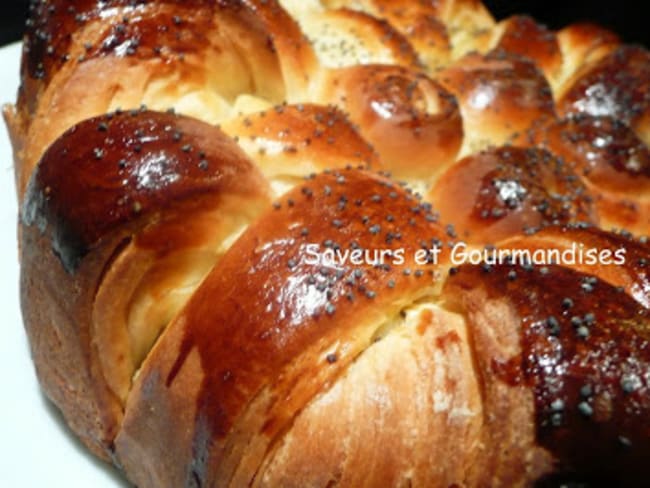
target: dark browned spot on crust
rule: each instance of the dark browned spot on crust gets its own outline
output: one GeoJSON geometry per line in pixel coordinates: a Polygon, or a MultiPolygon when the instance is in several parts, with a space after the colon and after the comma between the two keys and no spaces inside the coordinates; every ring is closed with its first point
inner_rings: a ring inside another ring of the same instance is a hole
{"type": "Polygon", "coordinates": [[[196,120],[171,114],[138,110],[111,114],[87,120],[71,128],[48,149],[32,177],[25,197],[22,215],[25,225],[38,225],[43,232],[51,232],[53,249],[69,272],[74,271],[80,259],[107,234],[129,222],[155,219],[156,212],[178,201],[199,202],[203,197],[218,198],[220,190],[239,188],[243,194],[254,191],[245,186],[258,181],[250,178],[256,173],[252,164],[231,140],[215,128],[196,120]]]}
{"type": "Polygon", "coordinates": [[[650,309],[650,249],[646,238],[634,239],[630,234],[623,231],[616,233],[605,231],[593,226],[586,226],[580,224],[559,227],[553,226],[541,230],[533,235],[512,239],[500,244],[501,249],[527,249],[532,252],[549,250],[558,251],[569,249],[574,245],[586,252],[593,250],[597,250],[601,259],[606,264],[585,262],[572,264],[573,269],[594,275],[616,287],[623,287],[628,295],[632,296],[640,304],[646,308],[650,309]],[[617,254],[625,260],[622,264],[613,262],[617,254]]]}
{"type": "Polygon", "coordinates": [[[647,476],[647,461],[650,451],[650,319],[647,311],[623,292],[591,276],[556,266],[549,266],[544,270],[528,266],[496,265],[488,269],[465,265],[450,281],[450,285],[466,289],[482,286],[489,298],[506,302],[520,319],[521,354],[504,363],[491,362],[490,372],[511,385],[527,385],[534,389],[538,442],[557,456],[559,473],[596,482],[631,485],[647,476]],[[510,281],[507,276],[515,268],[518,278],[510,281]]]}
{"type": "MultiPolygon", "coordinates": [[[[80,0],[72,3],[62,0],[48,1],[32,0],[24,41],[19,106],[25,106],[30,114],[35,111],[39,91],[46,88],[59,68],[67,62],[83,63],[94,58],[106,56],[133,57],[139,60],[158,59],[167,63],[172,61],[183,62],[187,55],[199,52],[211,46],[210,37],[220,33],[220,25],[235,25],[245,30],[273,54],[276,48],[272,31],[283,29],[290,39],[281,39],[277,41],[298,51],[304,48],[302,36],[296,41],[297,27],[275,0],[160,0],[80,0]],[[88,36],[85,46],[75,44],[74,35],[88,36]],[[71,59],[71,52],[77,53],[81,51],[75,58],[71,59]]],[[[237,50],[237,39],[230,39],[237,50]]],[[[220,35],[233,35],[229,30],[220,35]]]]}
{"type": "Polygon", "coordinates": [[[22,75],[24,84],[30,80],[42,80],[46,86],[53,74],[61,65],[70,61],[70,52],[73,35],[88,24],[95,22],[103,15],[114,15],[113,9],[117,9],[121,16],[113,25],[109,26],[102,41],[95,45],[85,45],[86,51],[78,61],[83,61],[92,57],[111,53],[120,56],[131,56],[137,54],[141,57],[161,56],[164,48],[167,53],[179,54],[185,48],[193,48],[188,38],[198,34],[185,24],[176,22],[173,15],[165,13],[166,7],[172,5],[181,12],[180,19],[185,14],[194,18],[194,12],[214,9],[216,2],[208,0],[190,0],[179,5],[178,0],[165,0],[158,2],[147,0],[80,0],[73,3],[62,0],[48,1],[32,0],[29,7],[30,12],[24,42],[22,75]]]}

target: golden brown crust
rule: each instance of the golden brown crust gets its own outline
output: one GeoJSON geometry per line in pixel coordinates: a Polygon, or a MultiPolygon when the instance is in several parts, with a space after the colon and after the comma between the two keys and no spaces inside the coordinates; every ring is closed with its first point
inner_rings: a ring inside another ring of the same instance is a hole
{"type": "Polygon", "coordinates": [[[311,36],[313,47],[321,62],[324,66],[335,68],[372,62],[379,63],[395,64],[407,67],[419,67],[418,57],[413,47],[404,36],[389,23],[363,12],[346,8],[338,8],[316,13],[305,21],[301,27],[311,36]]]}
{"type": "Polygon", "coordinates": [[[72,428],[96,454],[118,465],[141,488],[192,486],[524,486],[593,480],[630,484],[648,476],[650,390],[648,241],[648,214],[648,51],[622,44],[614,34],[595,26],[573,25],[556,33],[522,15],[496,23],[479,0],[124,0],[34,1],[23,54],[22,83],[17,105],[4,110],[14,148],[21,213],[21,302],[39,379],[72,428]],[[616,267],[583,263],[453,266],[451,248],[466,240],[472,249],[566,251],[578,246],[624,252],[625,261],[616,267]],[[336,264],[311,261],[324,253],[337,258],[336,264]],[[618,235],[586,224],[629,229],[618,235]]]}
{"type": "Polygon", "coordinates": [[[553,119],[555,114],[552,93],[549,85],[541,72],[531,61],[503,51],[493,51],[486,55],[473,53],[465,56],[438,74],[437,80],[457,98],[462,116],[465,136],[462,154],[467,155],[493,145],[500,145],[517,142],[530,127],[541,124],[553,119]]]}
{"type": "MultiPolygon", "coordinates": [[[[229,140],[206,124],[181,116],[136,110],[108,115],[87,120],[69,130],[48,149],[31,180],[23,210],[23,217],[27,226],[39,226],[51,233],[53,249],[69,273],[74,273],[80,261],[107,236],[139,219],[156,220],[156,214],[173,202],[220,199],[224,189],[254,198],[263,193],[263,181],[243,153],[229,140]],[[221,167],[225,162],[229,167],[225,170],[221,167]]],[[[178,239],[192,236],[169,236],[178,239]]]]}
{"type": "Polygon", "coordinates": [[[594,197],[594,203],[598,213],[601,227],[608,229],[615,228],[628,230],[637,235],[650,235],[650,153],[647,146],[622,122],[608,117],[596,117],[580,114],[552,124],[534,132],[531,138],[531,144],[544,147],[563,159],[567,164],[571,165],[594,197]]]}
{"type": "Polygon", "coordinates": [[[531,148],[503,147],[484,151],[463,159],[453,166],[440,178],[427,196],[428,200],[435,202],[435,208],[443,222],[452,223],[459,239],[478,244],[493,244],[506,237],[529,232],[553,224],[563,224],[580,221],[592,222],[597,218],[592,209],[591,198],[573,171],[571,167],[544,150],[531,148]],[[464,195],[461,201],[457,195],[464,195]]]}
{"type": "MultiPolygon", "coordinates": [[[[128,392],[137,361],[131,355],[134,338],[120,314],[126,314],[139,282],[156,263],[171,254],[201,247],[227,237],[233,226],[233,216],[217,218],[199,232],[191,224],[205,223],[207,214],[238,211],[243,222],[249,221],[269,199],[266,183],[245,155],[224,135],[200,122],[175,115],[136,111],[131,113],[113,114],[89,120],[71,129],[48,150],[33,177],[24,202],[21,255],[21,297],[26,326],[42,385],[80,436],[95,451],[107,457],[118,428],[122,414],[121,405],[128,392]],[[122,281],[104,296],[104,280],[110,282],[115,273],[122,281]]],[[[175,269],[168,267],[167,272],[174,275],[175,269]]]]}
{"type": "Polygon", "coordinates": [[[638,46],[621,46],[595,63],[586,66],[558,103],[558,111],[563,115],[581,113],[596,116],[608,116],[628,124],[646,144],[650,144],[650,52],[638,46]]]}
{"type": "Polygon", "coordinates": [[[406,312],[398,325],[362,353],[340,378],[311,401],[296,418],[290,430],[277,443],[277,448],[255,479],[255,486],[311,487],[332,485],[341,486],[443,486],[468,484],[469,478],[467,473],[480,432],[482,409],[476,377],[466,372],[474,370],[463,319],[432,305],[425,305],[406,312]],[[440,459],[448,454],[453,462],[441,463],[440,459]],[[358,466],[369,466],[369,470],[359,470],[358,466]]]}
{"type": "Polygon", "coordinates": [[[420,208],[415,198],[388,180],[356,170],[320,175],[284,196],[279,207],[250,227],[214,269],[148,357],[134,387],[148,393],[130,397],[124,425],[116,441],[118,455],[136,483],[142,484],[148,475],[135,466],[152,466],[162,454],[156,446],[156,432],[164,427],[164,418],[156,414],[159,402],[163,410],[195,412],[194,417],[177,429],[188,432],[194,460],[187,458],[187,443],[163,454],[175,472],[160,485],[170,486],[193,479],[202,486],[247,485],[254,477],[271,442],[286,429],[294,416],[324,385],[334,380],[369,343],[377,330],[415,300],[431,292],[438,277],[432,265],[414,267],[413,254],[420,241],[442,243],[445,231],[425,217],[427,207],[420,208]],[[359,265],[318,263],[307,246],[316,244],[316,251],[394,249],[405,246],[404,263],[413,270],[409,274],[389,262],[359,265]]]}
{"type": "Polygon", "coordinates": [[[560,98],[562,93],[568,88],[584,66],[597,61],[608,54],[619,46],[621,42],[617,35],[606,29],[594,24],[582,22],[570,25],[557,32],[557,38],[561,48],[563,59],[563,69],[562,75],[555,85],[556,93],[556,98],[560,98]]]}
{"type": "MultiPolygon", "coordinates": [[[[397,28],[416,48],[426,66],[433,70],[445,64],[447,59],[460,57],[468,52],[475,51],[484,51],[489,48],[490,30],[494,27],[495,21],[480,0],[438,0],[433,2],[418,0],[414,1],[402,0],[355,0],[351,2],[344,0],[321,0],[316,3],[328,8],[337,8],[351,6],[387,20],[397,28]]],[[[292,0],[285,0],[286,4],[292,0]]]]}
{"type": "Polygon", "coordinates": [[[358,125],[360,132],[376,149],[385,167],[398,178],[410,180],[431,180],[455,161],[463,138],[463,126],[457,103],[450,93],[436,82],[422,74],[396,66],[368,65],[333,71],[319,98],[336,102],[348,112],[352,121],[358,125]]]}
{"type": "Polygon", "coordinates": [[[438,16],[446,24],[452,46],[452,56],[455,60],[467,53],[474,51],[485,52],[489,47],[490,31],[496,23],[490,13],[480,0],[442,0],[434,3],[438,11],[438,16]]]}
{"type": "MultiPolygon", "coordinates": [[[[203,49],[211,43],[209,32],[213,30],[229,29],[236,19],[246,27],[249,41],[261,36],[273,36],[281,32],[284,36],[278,36],[276,47],[272,38],[267,50],[280,50],[285,61],[297,53],[293,61],[309,63],[309,50],[294,22],[275,1],[261,1],[193,0],[181,3],[171,0],[154,1],[146,0],[134,6],[132,0],[112,0],[108,1],[84,0],[71,6],[60,0],[47,2],[34,3],[25,39],[25,54],[22,67],[23,86],[20,100],[26,105],[30,114],[34,114],[39,91],[45,89],[57,72],[79,52],[83,53],[76,61],[81,62],[102,56],[131,57],[142,60],[157,58],[163,61],[172,61],[179,56],[183,57],[203,49]],[[107,18],[113,21],[98,24],[98,20],[107,18]],[[93,31],[100,36],[93,39],[93,31]],[[92,36],[84,39],[87,33],[92,36]]],[[[285,70],[285,75],[292,70],[285,70]]]]}
{"type": "Polygon", "coordinates": [[[592,62],[605,55],[622,43],[619,37],[614,33],[598,25],[585,22],[579,22],[568,26],[558,31],[557,36],[562,48],[563,56],[571,58],[574,69],[577,69],[588,62],[592,62]]]}
{"type": "Polygon", "coordinates": [[[34,28],[27,35],[22,84],[12,128],[23,142],[24,152],[17,152],[20,196],[34,167],[48,145],[68,128],[84,119],[102,114],[117,108],[132,109],[144,104],[162,111],[178,104],[184,113],[214,122],[228,117],[239,94],[248,93],[277,103],[304,90],[306,71],[313,60],[305,40],[291,18],[274,2],[212,2],[196,0],[183,6],[173,2],[148,2],[136,9],[125,1],[103,2],[87,1],[77,8],[55,4],[53,11],[39,3],[34,18],[34,28]],[[220,75],[225,69],[231,74],[227,78],[220,75]],[[248,63],[252,56],[257,62],[248,63]]]}
{"type": "Polygon", "coordinates": [[[495,48],[531,59],[541,69],[548,80],[553,80],[559,75],[562,67],[562,56],[556,35],[545,26],[537,23],[531,17],[518,15],[505,20],[497,27],[498,39],[495,48]]]}
{"type": "Polygon", "coordinates": [[[371,145],[362,138],[345,113],[333,106],[326,106],[311,104],[298,104],[294,105],[279,105],[271,109],[230,120],[221,125],[222,129],[233,137],[272,182],[283,181],[292,184],[298,183],[296,179],[328,169],[340,169],[350,166],[378,169],[382,167],[379,159],[371,145]]]}
{"type": "Polygon", "coordinates": [[[451,44],[446,26],[440,18],[440,8],[433,2],[413,2],[405,0],[368,0],[361,2],[364,9],[377,16],[385,19],[402,33],[415,49],[420,60],[430,73],[449,63],[451,55],[451,44]]]}
{"type": "Polygon", "coordinates": [[[431,304],[425,304],[406,312],[402,322],[394,327],[389,334],[368,348],[333,386],[323,392],[300,413],[265,469],[256,479],[256,486],[395,486],[524,486],[527,479],[540,476],[550,469],[551,458],[534,445],[532,394],[523,389],[487,394],[474,360],[474,341],[463,318],[431,304]]]}

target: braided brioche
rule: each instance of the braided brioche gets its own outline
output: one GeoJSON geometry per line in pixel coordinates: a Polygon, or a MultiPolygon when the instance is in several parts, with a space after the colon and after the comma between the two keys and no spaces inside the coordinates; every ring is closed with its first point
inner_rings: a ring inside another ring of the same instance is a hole
{"type": "Polygon", "coordinates": [[[25,324],[41,386],[89,450],[120,468],[137,487],[223,486],[553,486],[567,482],[631,485],[650,476],[645,459],[650,453],[650,173],[650,54],[643,47],[623,45],[612,32],[582,23],[554,32],[523,15],[496,22],[479,0],[187,0],[33,1],[24,42],[19,99],[4,111],[14,150],[16,185],[20,206],[21,303],[25,324]],[[612,264],[555,258],[538,266],[529,259],[489,261],[487,252],[504,249],[525,254],[596,249],[622,260],[612,264]],[[458,247],[483,256],[478,262],[456,263],[458,247]]]}

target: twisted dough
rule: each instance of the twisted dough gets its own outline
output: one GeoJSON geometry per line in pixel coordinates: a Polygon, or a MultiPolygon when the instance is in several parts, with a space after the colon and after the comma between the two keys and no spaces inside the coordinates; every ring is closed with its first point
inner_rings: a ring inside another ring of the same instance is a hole
{"type": "Polygon", "coordinates": [[[191,0],[54,2],[34,2],[24,46],[21,87],[16,105],[4,109],[14,148],[17,191],[21,206],[21,298],[24,319],[41,385],[92,452],[117,464],[137,486],[527,486],[537,482],[591,481],[630,484],[647,477],[650,440],[649,274],[650,192],[648,51],[621,44],[615,35],[592,25],[574,25],[555,33],[522,15],[496,23],[478,0],[394,1],[191,0]],[[477,251],[488,245],[523,250],[570,250],[573,245],[625,251],[626,263],[619,267],[563,263],[537,267],[525,263],[452,266],[452,247],[461,240],[477,251]],[[311,246],[334,253],[388,251],[386,263],[313,263],[311,246]]]}

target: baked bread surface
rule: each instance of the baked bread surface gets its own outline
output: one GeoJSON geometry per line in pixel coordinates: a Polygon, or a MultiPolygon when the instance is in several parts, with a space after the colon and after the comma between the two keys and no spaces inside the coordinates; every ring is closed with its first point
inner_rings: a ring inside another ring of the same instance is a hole
{"type": "Polygon", "coordinates": [[[637,486],[650,476],[650,244],[650,54],[644,47],[625,45],[614,34],[594,25],[576,24],[555,32],[524,15],[496,21],[478,0],[147,0],[32,1],[25,41],[17,103],[3,109],[14,150],[16,185],[20,206],[21,306],[40,384],[90,451],[114,464],[138,487],[341,486],[508,487],[573,483],[637,486]],[[453,251],[459,243],[471,250],[569,251],[575,248],[620,251],[626,259],[617,265],[576,262],[456,264],[453,251]],[[367,259],[313,262],[314,249],[337,256],[359,250],[367,259]]]}

